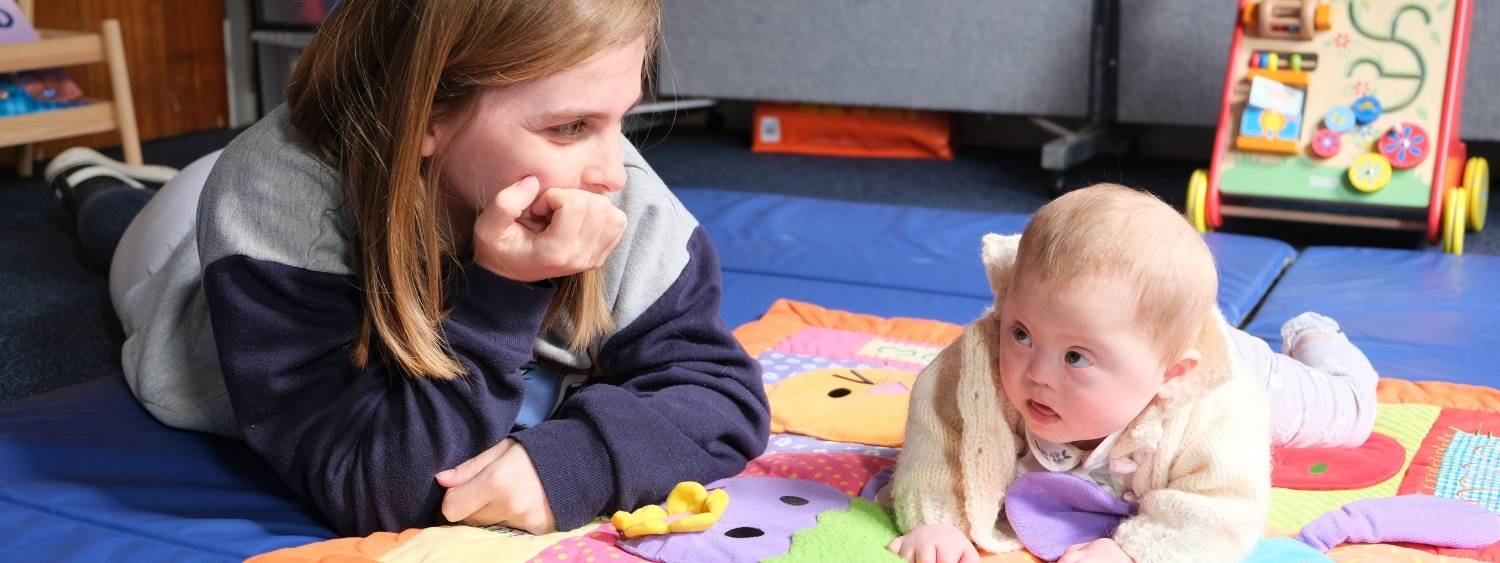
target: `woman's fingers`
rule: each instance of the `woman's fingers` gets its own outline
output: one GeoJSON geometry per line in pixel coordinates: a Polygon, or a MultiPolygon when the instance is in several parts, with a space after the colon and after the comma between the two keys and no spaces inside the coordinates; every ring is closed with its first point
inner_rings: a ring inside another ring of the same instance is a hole
{"type": "Polygon", "coordinates": [[[440,472],[436,476],[438,483],[445,488],[451,488],[463,485],[473,479],[473,477],[503,455],[514,441],[507,438],[476,456],[464,462],[453,468],[440,472]]]}
{"type": "Polygon", "coordinates": [[[498,191],[481,211],[477,220],[476,232],[482,227],[488,234],[499,235],[512,225],[533,202],[537,200],[540,187],[538,179],[533,176],[527,176],[514,184],[498,191]]]}
{"type": "Polygon", "coordinates": [[[561,277],[602,266],[621,239],[626,222],[625,215],[604,195],[579,189],[551,188],[537,194],[535,177],[529,177],[496,194],[491,209],[481,212],[475,227],[475,261],[496,274],[515,280],[528,282],[561,277]],[[539,209],[547,214],[544,221],[536,214],[539,209]]]}
{"type": "Polygon", "coordinates": [[[523,447],[517,445],[508,448],[502,456],[491,463],[469,482],[451,489],[445,494],[441,508],[444,518],[451,522],[461,522],[469,525],[482,526],[501,524],[535,534],[550,533],[555,526],[554,517],[539,479],[523,447]]]}
{"type": "Polygon", "coordinates": [[[587,197],[593,195],[580,190],[560,189],[550,189],[542,196],[549,201],[552,208],[551,220],[547,228],[539,237],[538,251],[546,253],[560,264],[581,269],[577,263],[577,258],[583,246],[580,239],[588,211],[587,197]]]}
{"type": "Polygon", "coordinates": [[[483,481],[486,472],[481,472],[480,478],[450,489],[445,493],[441,507],[441,513],[448,522],[458,522],[466,520],[486,506],[492,504],[492,499],[488,489],[483,481]]]}

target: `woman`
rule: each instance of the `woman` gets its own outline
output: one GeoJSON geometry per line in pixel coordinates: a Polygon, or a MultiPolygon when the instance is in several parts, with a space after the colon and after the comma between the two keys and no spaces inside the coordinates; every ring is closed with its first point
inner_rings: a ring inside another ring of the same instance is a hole
{"type": "MultiPolygon", "coordinates": [[[[287,107],[276,109],[226,147],[197,189],[208,163],[199,163],[162,189],[125,233],[110,265],[116,305],[128,335],[122,357],[132,390],[154,415],[174,426],[242,437],[296,492],[316,505],[340,533],[360,535],[448,521],[504,525],[536,533],[578,527],[601,513],[660,500],[678,480],[707,481],[734,474],[766,445],[768,412],[756,365],[736,343],[718,313],[720,282],[716,255],[703,231],[620,133],[625,112],[637,102],[660,23],[657,0],[363,0],[342,3],[305,51],[290,82],[287,107]],[[570,377],[585,380],[577,390],[560,388],[570,377]]],[[[65,189],[82,218],[97,194],[65,189]]]]}

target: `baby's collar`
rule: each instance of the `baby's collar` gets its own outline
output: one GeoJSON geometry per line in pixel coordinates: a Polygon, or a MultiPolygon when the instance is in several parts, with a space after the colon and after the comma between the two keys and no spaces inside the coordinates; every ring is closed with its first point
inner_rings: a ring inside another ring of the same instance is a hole
{"type": "Polygon", "coordinates": [[[1028,443],[1028,450],[1041,466],[1050,471],[1063,472],[1071,471],[1081,466],[1087,471],[1107,465],[1109,453],[1115,443],[1123,434],[1124,430],[1113,433],[1106,437],[1085,456],[1083,450],[1069,443],[1055,443],[1040,437],[1027,428],[1025,432],[1028,443]]]}

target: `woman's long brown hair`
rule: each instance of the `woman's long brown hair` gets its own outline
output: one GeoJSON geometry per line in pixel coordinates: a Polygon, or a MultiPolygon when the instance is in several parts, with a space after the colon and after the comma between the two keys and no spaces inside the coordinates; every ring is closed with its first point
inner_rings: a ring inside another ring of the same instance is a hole
{"type": "MultiPolygon", "coordinates": [[[[653,51],[660,23],[659,0],[345,0],[328,19],[301,57],[287,89],[291,122],[319,148],[341,175],[342,187],[356,227],[355,253],[363,292],[363,318],[355,339],[354,362],[362,367],[370,361],[374,339],[380,339],[385,357],[415,376],[450,379],[466,372],[450,353],[442,332],[444,265],[455,258],[460,242],[446,239],[437,165],[423,159],[421,145],[434,120],[449,119],[466,122],[482,90],[539,78],[573,66],[600,51],[646,37],[648,54],[653,51]]],[[[543,326],[548,330],[566,328],[569,348],[578,354],[612,328],[600,272],[593,270],[562,279],[543,326]]]]}

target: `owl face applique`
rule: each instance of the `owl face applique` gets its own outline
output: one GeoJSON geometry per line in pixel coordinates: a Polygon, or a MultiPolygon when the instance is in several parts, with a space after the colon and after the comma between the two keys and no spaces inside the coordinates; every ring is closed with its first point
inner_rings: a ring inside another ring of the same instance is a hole
{"type": "Polygon", "coordinates": [[[772,412],[772,431],[789,432],[829,440],[895,447],[903,443],[910,394],[917,374],[911,372],[869,368],[829,368],[798,373],[782,380],[767,390],[772,412]]]}

